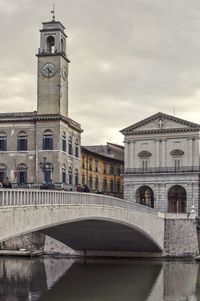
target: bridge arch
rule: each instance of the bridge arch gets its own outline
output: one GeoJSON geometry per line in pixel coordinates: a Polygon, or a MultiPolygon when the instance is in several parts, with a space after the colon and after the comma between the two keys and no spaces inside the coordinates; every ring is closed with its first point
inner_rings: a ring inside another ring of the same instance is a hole
{"type": "Polygon", "coordinates": [[[84,247],[93,248],[86,237],[92,237],[93,242],[93,247],[98,248],[97,242],[102,242],[102,245],[108,244],[111,250],[126,250],[137,250],[133,242],[139,241],[140,246],[138,250],[161,252],[164,247],[164,219],[153,209],[134,203],[126,202],[123,200],[101,195],[82,193],[62,192],[52,191],[11,190],[7,191],[0,191],[0,241],[1,241],[28,233],[37,231],[41,231],[71,246],[77,245],[78,230],[83,235],[84,239],[87,243],[84,247]],[[71,239],[70,243],[66,236],[58,237],[61,232],[71,234],[71,239]],[[9,223],[9,227],[3,227],[9,223]]]}

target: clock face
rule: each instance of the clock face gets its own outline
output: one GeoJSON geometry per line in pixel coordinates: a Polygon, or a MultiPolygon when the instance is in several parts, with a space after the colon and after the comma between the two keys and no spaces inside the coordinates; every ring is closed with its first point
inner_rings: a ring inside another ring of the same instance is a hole
{"type": "Polygon", "coordinates": [[[52,63],[45,63],[47,64],[43,64],[45,65],[43,66],[41,71],[43,75],[44,76],[49,78],[55,75],[56,71],[57,71],[55,65],[52,63]]]}
{"type": "Polygon", "coordinates": [[[67,80],[67,68],[65,67],[63,67],[62,72],[62,78],[65,80],[67,80]]]}

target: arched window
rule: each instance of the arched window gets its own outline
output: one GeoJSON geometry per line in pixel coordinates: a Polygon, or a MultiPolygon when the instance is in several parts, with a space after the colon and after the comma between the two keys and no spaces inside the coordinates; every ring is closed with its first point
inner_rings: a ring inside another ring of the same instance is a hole
{"type": "Polygon", "coordinates": [[[90,174],[89,179],[89,189],[92,190],[93,190],[93,179],[92,174],[90,174]]]}
{"type": "Polygon", "coordinates": [[[141,187],[137,189],[136,194],[136,202],[142,205],[143,205],[154,208],[154,194],[152,190],[149,186],[141,186],[141,187]]]}
{"type": "Polygon", "coordinates": [[[53,135],[51,130],[45,130],[44,134],[43,135],[43,150],[52,150],[53,148],[53,135]]]}
{"type": "Polygon", "coordinates": [[[0,164],[0,182],[2,183],[4,180],[6,176],[6,171],[7,169],[5,165],[4,164],[0,164]]]}
{"type": "Polygon", "coordinates": [[[17,168],[17,171],[18,177],[17,181],[19,185],[26,184],[27,184],[27,174],[28,166],[27,168],[26,164],[22,164],[24,163],[20,164],[19,164],[17,168]]]}
{"type": "Polygon", "coordinates": [[[174,185],[169,189],[168,196],[168,211],[174,213],[185,213],[187,208],[187,197],[186,190],[180,185],[174,185]]]}
{"type": "Polygon", "coordinates": [[[87,184],[85,182],[85,174],[83,172],[82,177],[82,185],[83,185],[87,184]]]}
{"type": "Polygon", "coordinates": [[[106,192],[107,192],[107,178],[105,177],[103,181],[103,191],[106,192]]]}
{"type": "Polygon", "coordinates": [[[68,170],[69,180],[69,184],[72,185],[72,167],[70,166],[68,170]]]}
{"type": "Polygon", "coordinates": [[[63,132],[62,139],[62,151],[66,152],[67,145],[66,147],[67,144],[66,143],[66,134],[67,133],[63,132]]]}
{"type": "Polygon", "coordinates": [[[17,141],[17,150],[20,151],[27,151],[27,136],[26,132],[22,131],[18,134],[17,141]]]}
{"type": "Polygon", "coordinates": [[[5,133],[4,132],[0,132],[0,151],[6,151],[7,149],[7,137],[5,133]]]}
{"type": "Polygon", "coordinates": [[[48,36],[46,42],[47,40],[47,53],[51,53],[50,54],[55,52],[55,40],[53,36],[48,36]]]}
{"type": "Polygon", "coordinates": [[[69,136],[68,145],[68,149],[69,155],[72,155],[72,136],[69,136]]]}
{"type": "Polygon", "coordinates": [[[77,168],[75,171],[75,185],[77,186],[79,183],[79,173],[77,168]]]}
{"type": "Polygon", "coordinates": [[[98,191],[99,189],[99,179],[97,175],[95,178],[95,191],[98,191]]]}
{"type": "Polygon", "coordinates": [[[78,139],[76,139],[75,142],[75,157],[77,157],[78,159],[79,155],[79,146],[78,139]]]}
{"type": "Polygon", "coordinates": [[[112,178],[111,177],[110,184],[110,192],[114,192],[114,182],[112,178]]]}
{"type": "Polygon", "coordinates": [[[44,181],[47,183],[51,182],[49,181],[52,180],[53,176],[53,165],[51,163],[47,162],[45,165],[44,174],[44,181]]]}
{"type": "Polygon", "coordinates": [[[62,171],[62,183],[66,183],[66,168],[65,164],[63,164],[62,171]]]}

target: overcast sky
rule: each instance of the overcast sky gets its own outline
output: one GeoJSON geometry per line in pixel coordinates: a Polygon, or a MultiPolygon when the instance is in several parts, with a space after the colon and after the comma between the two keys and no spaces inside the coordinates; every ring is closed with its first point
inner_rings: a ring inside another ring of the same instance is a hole
{"type": "MultiPolygon", "coordinates": [[[[122,143],[124,137],[118,132],[123,128],[160,111],[172,115],[175,109],[177,117],[200,123],[200,0],[194,0],[61,0],[55,0],[56,8],[56,20],[61,21],[66,28],[66,32],[68,36],[68,47],[67,52],[71,61],[69,75],[69,116],[81,124],[84,131],[82,135],[82,145],[103,144],[107,142],[122,143]]],[[[42,22],[51,20],[50,12],[53,1],[45,0],[0,0],[0,112],[31,111],[36,110],[36,75],[37,59],[35,55],[39,46],[39,30],[42,22]]]]}

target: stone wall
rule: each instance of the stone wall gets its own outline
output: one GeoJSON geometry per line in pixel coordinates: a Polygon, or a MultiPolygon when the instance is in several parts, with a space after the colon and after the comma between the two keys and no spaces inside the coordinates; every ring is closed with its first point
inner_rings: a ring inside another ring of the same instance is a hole
{"type": "Polygon", "coordinates": [[[45,236],[44,234],[37,232],[33,233],[31,233],[26,235],[20,236],[16,238],[10,239],[4,242],[1,242],[0,245],[0,249],[3,250],[18,250],[22,249],[33,250],[38,250],[42,251],[44,250],[45,236]]]}
{"type": "Polygon", "coordinates": [[[165,219],[165,226],[164,249],[164,256],[176,257],[197,256],[199,253],[197,233],[197,227],[196,220],[191,218],[192,219],[178,218],[169,217],[165,219]]]}

